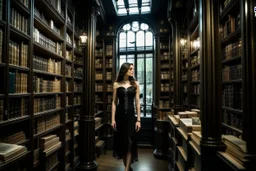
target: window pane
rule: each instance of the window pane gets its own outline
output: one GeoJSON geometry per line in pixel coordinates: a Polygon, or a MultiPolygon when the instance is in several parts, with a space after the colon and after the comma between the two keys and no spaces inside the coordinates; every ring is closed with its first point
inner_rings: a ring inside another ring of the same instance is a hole
{"type": "Polygon", "coordinates": [[[140,25],[140,26],[142,30],[147,30],[149,27],[147,24],[143,23],[140,25]]]}
{"type": "Polygon", "coordinates": [[[138,14],[139,12],[138,8],[136,7],[131,7],[133,8],[129,8],[129,14],[138,14]]]}
{"type": "Polygon", "coordinates": [[[123,63],[126,62],[126,55],[120,55],[120,56],[119,60],[120,58],[119,63],[119,69],[123,63]]]}
{"type": "Polygon", "coordinates": [[[122,32],[121,34],[120,32],[120,40],[119,38],[120,42],[119,47],[126,47],[126,33],[122,32]]]}
{"type": "Polygon", "coordinates": [[[144,13],[150,12],[150,6],[144,6],[141,8],[141,12],[144,13]]]}
{"type": "Polygon", "coordinates": [[[122,8],[118,9],[118,14],[127,14],[127,10],[125,8],[122,8]]]}
{"type": "MultiPolygon", "coordinates": [[[[146,74],[146,102],[147,104],[151,104],[153,100],[153,54],[146,54],[146,72],[145,70],[146,74]]],[[[148,113],[147,110],[146,112],[148,113]]]]}
{"type": "Polygon", "coordinates": [[[123,30],[130,30],[131,27],[130,24],[126,24],[123,26],[123,30]]]}
{"type": "Polygon", "coordinates": [[[137,47],[141,47],[144,46],[144,32],[143,31],[139,31],[137,34],[136,40],[137,38],[136,43],[137,47]]]}
{"type": "Polygon", "coordinates": [[[153,36],[152,32],[146,32],[146,46],[153,46],[153,36]]]}
{"type": "Polygon", "coordinates": [[[128,36],[127,41],[127,47],[134,47],[135,45],[135,33],[131,31],[128,31],[127,38],[128,36]]]}

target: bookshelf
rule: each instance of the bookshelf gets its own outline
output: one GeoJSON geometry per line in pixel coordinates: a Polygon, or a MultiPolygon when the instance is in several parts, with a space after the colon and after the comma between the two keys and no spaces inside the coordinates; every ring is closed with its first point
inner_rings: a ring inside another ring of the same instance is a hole
{"type": "Polygon", "coordinates": [[[155,113],[154,119],[155,141],[155,145],[154,156],[162,158],[167,158],[168,148],[168,124],[167,117],[169,113],[173,111],[174,99],[173,95],[174,87],[173,83],[174,73],[174,66],[172,49],[172,43],[171,36],[167,33],[160,33],[156,35],[156,54],[157,52],[156,67],[156,95],[154,107],[155,113]]]}
{"type": "Polygon", "coordinates": [[[188,58],[189,64],[189,85],[188,89],[189,97],[189,108],[200,108],[200,51],[199,47],[200,43],[199,36],[199,30],[198,13],[194,13],[193,18],[189,19],[188,34],[189,39],[188,46],[189,60],[188,58]]]}
{"type": "Polygon", "coordinates": [[[111,111],[113,82],[115,79],[115,72],[114,68],[115,64],[115,36],[105,36],[103,37],[97,37],[97,41],[95,53],[95,75],[95,105],[96,103],[95,110],[95,119],[96,124],[95,128],[96,134],[96,150],[98,157],[102,150],[102,149],[106,150],[111,142],[111,139],[113,135],[113,131],[111,125],[111,111]]]}
{"type": "Polygon", "coordinates": [[[220,18],[221,32],[220,30],[222,57],[222,101],[223,111],[222,115],[223,125],[223,134],[230,134],[234,135],[238,137],[242,137],[242,123],[243,117],[242,102],[242,59],[242,51],[241,28],[241,17],[239,6],[239,1],[234,0],[226,4],[224,0],[220,2],[220,18]]]}
{"type": "Polygon", "coordinates": [[[19,158],[15,159],[9,164],[0,164],[0,169],[15,170],[20,167],[29,170],[37,169],[46,170],[68,170],[74,168],[78,160],[77,155],[78,120],[81,108],[83,63],[84,57],[81,50],[78,46],[79,38],[75,30],[75,12],[70,1],[66,3],[62,0],[56,0],[52,1],[44,0],[40,1],[36,0],[14,0],[10,1],[4,0],[0,2],[0,9],[6,9],[5,11],[1,10],[0,17],[0,51],[1,49],[0,62],[1,78],[4,83],[1,88],[0,97],[0,114],[1,142],[7,142],[15,144],[24,145],[28,152],[19,158]],[[25,164],[22,161],[26,159],[33,161],[25,164]],[[6,128],[10,131],[3,132],[6,128]]]}

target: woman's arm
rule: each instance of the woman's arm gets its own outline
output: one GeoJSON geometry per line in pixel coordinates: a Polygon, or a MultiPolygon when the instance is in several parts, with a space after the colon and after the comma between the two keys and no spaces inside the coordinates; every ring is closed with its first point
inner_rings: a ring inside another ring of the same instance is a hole
{"type": "Polygon", "coordinates": [[[112,120],[111,118],[111,124],[114,130],[116,130],[115,114],[116,112],[116,96],[117,82],[114,82],[113,86],[113,90],[112,103],[112,111],[111,109],[112,115],[111,114],[112,118],[111,116],[112,120]]]}
{"type": "Polygon", "coordinates": [[[139,131],[141,127],[141,123],[140,123],[141,121],[141,117],[140,119],[141,114],[140,111],[141,113],[140,109],[141,111],[140,106],[140,96],[139,98],[140,94],[140,89],[139,84],[136,80],[137,87],[136,92],[135,103],[136,101],[136,108],[137,118],[136,125],[136,129],[137,133],[139,131]]]}

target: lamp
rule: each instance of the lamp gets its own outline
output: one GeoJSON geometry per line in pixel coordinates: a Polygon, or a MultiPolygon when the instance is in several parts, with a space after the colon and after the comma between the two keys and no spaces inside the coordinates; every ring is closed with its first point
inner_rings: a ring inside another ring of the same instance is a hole
{"type": "Polygon", "coordinates": [[[82,46],[86,45],[87,41],[87,35],[84,31],[79,37],[80,37],[80,41],[81,45],[84,45],[82,46]]]}
{"type": "Polygon", "coordinates": [[[185,46],[185,45],[187,41],[186,39],[182,38],[180,40],[181,46],[185,46]]]}

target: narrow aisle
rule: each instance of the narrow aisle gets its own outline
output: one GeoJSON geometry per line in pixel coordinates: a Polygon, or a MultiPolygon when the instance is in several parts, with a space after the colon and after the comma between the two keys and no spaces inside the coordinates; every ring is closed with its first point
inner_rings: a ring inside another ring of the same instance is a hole
{"type": "MultiPolygon", "coordinates": [[[[138,149],[139,161],[132,164],[133,171],[168,171],[168,161],[166,160],[162,160],[154,158],[153,153],[153,149],[138,149]]],[[[107,153],[105,156],[103,153],[100,157],[96,159],[99,166],[98,169],[98,171],[124,171],[124,168],[122,160],[118,160],[112,157],[112,151],[107,151],[107,153]]]]}

